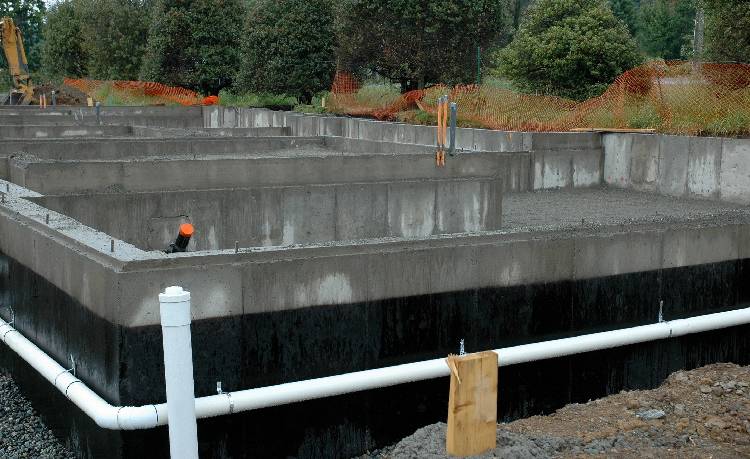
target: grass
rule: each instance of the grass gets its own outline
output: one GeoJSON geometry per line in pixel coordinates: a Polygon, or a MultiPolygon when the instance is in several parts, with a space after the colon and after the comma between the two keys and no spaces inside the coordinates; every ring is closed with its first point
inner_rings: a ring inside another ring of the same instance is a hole
{"type": "Polygon", "coordinates": [[[740,136],[750,134],[750,113],[733,113],[721,118],[716,119],[706,126],[705,130],[700,133],[705,135],[718,136],[740,136]]]}
{"type": "Polygon", "coordinates": [[[657,113],[656,108],[651,105],[644,104],[637,106],[631,108],[626,116],[626,123],[629,128],[640,129],[657,128],[661,127],[664,121],[661,116],[657,113]]]}
{"type": "Polygon", "coordinates": [[[298,105],[298,101],[296,97],[290,96],[283,94],[257,93],[253,93],[235,94],[226,90],[222,90],[219,95],[221,106],[242,107],[284,109],[289,110],[298,105]]]}
{"type": "MultiPolygon", "coordinates": [[[[341,94],[321,93],[308,105],[295,105],[295,111],[306,113],[332,113],[356,116],[370,116],[421,125],[435,125],[437,99],[444,94],[450,94],[451,100],[458,105],[458,126],[523,131],[564,131],[579,127],[651,129],[664,133],[700,135],[737,136],[750,135],[750,87],[736,89],[708,83],[701,75],[693,76],[691,65],[669,67],[667,76],[647,94],[639,95],[613,86],[601,96],[581,102],[559,97],[525,94],[515,89],[511,82],[503,79],[487,77],[482,85],[462,87],[435,86],[427,89],[418,104],[401,94],[399,86],[383,80],[371,80],[364,83],[354,94],[341,94]]],[[[222,95],[222,105],[256,106],[265,107],[295,102],[286,96],[262,95],[233,96],[227,99],[222,95]]]]}
{"type": "Polygon", "coordinates": [[[105,106],[136,106],[159,105],[177,105],[176,103],[168,102],[165,103],[164,98],[148,96],[144,94],[140,94],[134,91],[115,90],[111,83],[104,83],[93,93],[93,98],[101,103],[105,106]]]}
{"type": "Polygon", "coordinates": [[[373,107],[384,108],[394,103],[401,95],[400,89],[397,85],[379,83],[373,84],[364,84],[355,95],[355,99],[357,103],[373,107]]]}

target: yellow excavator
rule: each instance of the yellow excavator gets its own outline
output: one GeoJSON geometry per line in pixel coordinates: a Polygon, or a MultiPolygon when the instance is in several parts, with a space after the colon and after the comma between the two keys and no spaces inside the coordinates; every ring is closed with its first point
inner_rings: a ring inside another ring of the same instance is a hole
{"type": "Polygon", "coordinates": [[[25,51],[21,32],[12,19],[8,17],[2,17],[0,20],[0,46],[2,47],[13,83],[13,87],[9,94],[4,98],[8,99],[3,103],[12,105],[16,104],[23,105],[27,105],[31,104],[34,96],[34,87],[31,81],[29,73],[28,63],[25,51]]]}

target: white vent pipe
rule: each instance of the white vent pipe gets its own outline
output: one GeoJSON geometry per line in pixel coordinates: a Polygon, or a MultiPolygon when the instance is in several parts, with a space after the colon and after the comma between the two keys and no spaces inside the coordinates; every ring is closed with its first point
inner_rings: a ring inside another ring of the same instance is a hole
{"type": "MultiPolygon", "coordinates": [[[[440,377],[449,375],[449,370],[443,358],[351,373],[203,397],[195,399],[196,417],[204,418],[350,393],[440,377]]],[[[750,308],[736,310],[653,324],[511,347],[496,350],[499,366],[503,366],[565,356],[737,326],[750,323],[750,308]]],[[[0,318],[0,336],[5,343],[103,428],[129,430],[150,428],[168,423],[166,403],[137,407],[112,407],[7,323],[0,318]]]]}
{"type": "Polygon", "coordinates": [[[198,459],[198,448],[191,336],[191,322],[190,293],[177,286],[167,287],[164,293],[159,294],[161,327],[162,331],[168,419],[172,419],[168,426],[171,457],[175,459],[198,459]]]}

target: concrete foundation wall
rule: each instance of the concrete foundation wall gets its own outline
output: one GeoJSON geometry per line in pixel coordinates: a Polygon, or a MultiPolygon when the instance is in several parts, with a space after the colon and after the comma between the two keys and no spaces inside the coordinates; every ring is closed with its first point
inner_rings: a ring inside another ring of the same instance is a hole
{"type": "MultiPolygon", "coordinates": [[[[668,195],[713,199],[750,205],[750,139],[731,139],[623,133],[527,133],[458,128],[456,146],[462,152],[482,151],[499,152],[529,151],[529,189],[535,190],[606,185],[668,195]]],[[[293,112],[277,112],[261,109],[241,109],[225,107],[203,107],[203,124],[208,127],[260,127],[281,126],[288,127],[292,135],[326,135],[375,142],[381,141],[434,146],[436,133],[434,126],[419,126],[345,117],[306,115],[293,112]]]]}
{"type": "Polygon", "coordinates": [[[235,255],[234,250],[168,255],[157,252],[144,252],[121,240],[116,240],[116,252],[110,253],[110,235],[89,229],[74,220],[23,199],[10,198],[0,210],[0,250],[50,281],[99,317],[126,326],[158,324],[158,302],[155,294],[169,285],[181,284],[193,292],[194,319],[302,308],[326,304],[339,304],[490,287],[518,286],[571,279],[583,279],[750,258],[750,217],[740,212],[677,224],[643,224],[575,230],[504,231],[411,240],[370,240],[307,245],[293,248],[273,247],[246,249],[235,255]],[[45,225],[45,214],[51,214],[51,225],[45,225]]]}
{"type": "MultiPolygon", "coordinates": [[[[108,125],[164,127],[173,128],[199,128],[203,127],[201,107],[109,107],[103,106],[100,112],[100,118],[103,124],[108,125]]],[[[93,124],[97,121],[95,108],[89,107],[63,107],[41,110],[36,107],[31,109],[3,108],[0,112],[0,125],[7,124],[30,125],[38,124],[53,125],[60,125],[93,124]]]]}
{"type": "MultiPolygon", "coordinates": [[[[454,159],[449,157],[447,161],[461,161],[464,155],[474,152],[531,152],[528,165],[523,168],[532,172],[528,181],[529,188],[534,190],[596,186],[601,183],[601,172],[603,164],[603,155],[600,135],[596,133],[537,133],[507,132],[478,129],[458,128],[456,144],[460,154],[454,159]]],[[[259,127],[282,126],[289,128],[292,136],[313,136],[317,135],[339,137],[364,141],[422,145],[434,148],[436,141],[436,128],[432,126],[420,126],[363,119],[328,116],[305,115],[294,112],[278,112],[261,109],[242,109],[226,107],[204,107],[204,126],[209,127],[259,127]]]]}
{"type": "Polygon", "coordinates": [[[500,181],[486,180],[450,180],[386,183],[366,183],[346,185],[317,185],[302,187],[272,187],[252,189],[92,195],[46,196],[34,199],[39,204],[69,216],[87,225],[146,250],[163,250],[173,241],[180,223],[190,222],[197,228],[188,250],[212,250],[233,248],[236,241],[241,247],[274,246],[387,237],[425,237],[438,234],[474,232],[500,228],[502,194],[500,181]]]}
{"type": "Polygon", "coordinates": [[[197,137],[268,137],[289,136],[291,131],[288,127],[244,128],[174,128],[133,126],[132,131],[134,136],[139,137],[162,138],[197,137]]]}
{"type": "Polygon", "coordinates": [[[158,156],[168,157],[175,156],[200,156],[238,154],[250,155],[255,154],[266,154],[280,150],[313,149],[324,147],[324,140],[318,137],[310,138],[260,137],[238,138],[211,138],[197,137],[187,138],[183,136],[178,138],[152,139],[119,138],[114,141],[110,139],[86,139],[82,138],[21,140],[5,139],[0,143],[0,178],[6,179],[10,178],[9,171],[8,158],[12,156],[32,156],[38,159],[73,161],[137,159],[158,156]]]}
{"type": "Polygon", "coordinates": [[[661,135],[613,134],[603,135],[605,155],[604,174],[605,183],[610,186],[658,193],[673,196],[711,199],[750,205],[750,139],[711,138],[661,135]]]}
{"type": "Polygon", "coordinates": [[[432,154],[408,154],[392,155],[376,154],[344,155],[323,154],[319,156],[259,157],[180,159],[156,159],[136,161],[39,161],[22,157],[10,159],[10,177],[13,182],[43,194],[71,194],[89,192],[131,192],[245,188],[249,186],[274,186],[337,183],[341,184],[410,180],[489,178],[508,181],[508,186],[523,187],[527,182],[528,171],[523,171],[524,161],[515,169],[516,174],[508,180],[507,173],[514,171],[509,167],[519,156],[508,154],[478,154],[467,156],[464,160],[450,162],[446,167],[436,168],[432,154]]]}
{"type": "Polygon", "coordinates": [[[0,121],[0,138],[4,139],[47,138],[91,137],[118,136],[123,136],[132,135],[133,132],[131,126],[112,126],[70,125],[66,126],[22,124],[16,125],[2,125],[0,121]]]}

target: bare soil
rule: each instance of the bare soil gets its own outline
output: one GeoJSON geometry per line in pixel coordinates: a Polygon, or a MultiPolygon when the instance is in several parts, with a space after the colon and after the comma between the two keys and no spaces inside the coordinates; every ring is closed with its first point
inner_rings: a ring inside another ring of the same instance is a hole
{"type": "MultiPolygon", "coordinates": [[[[486,458],[590,458],[594,457],[637,458],[750,458],[750,368],[729,364],[716,364],[690,371],[679,371],[673,374],[656,390],[624,392],[584,404],[569,405],[548,416],[536,416],[497,426],[497,448],[479,457],[486,458]]],[[[438,423],[421,429],[397,444],[364,457],[391,458],[447,458],[445,451],[445,423],[438,423]]]]}

